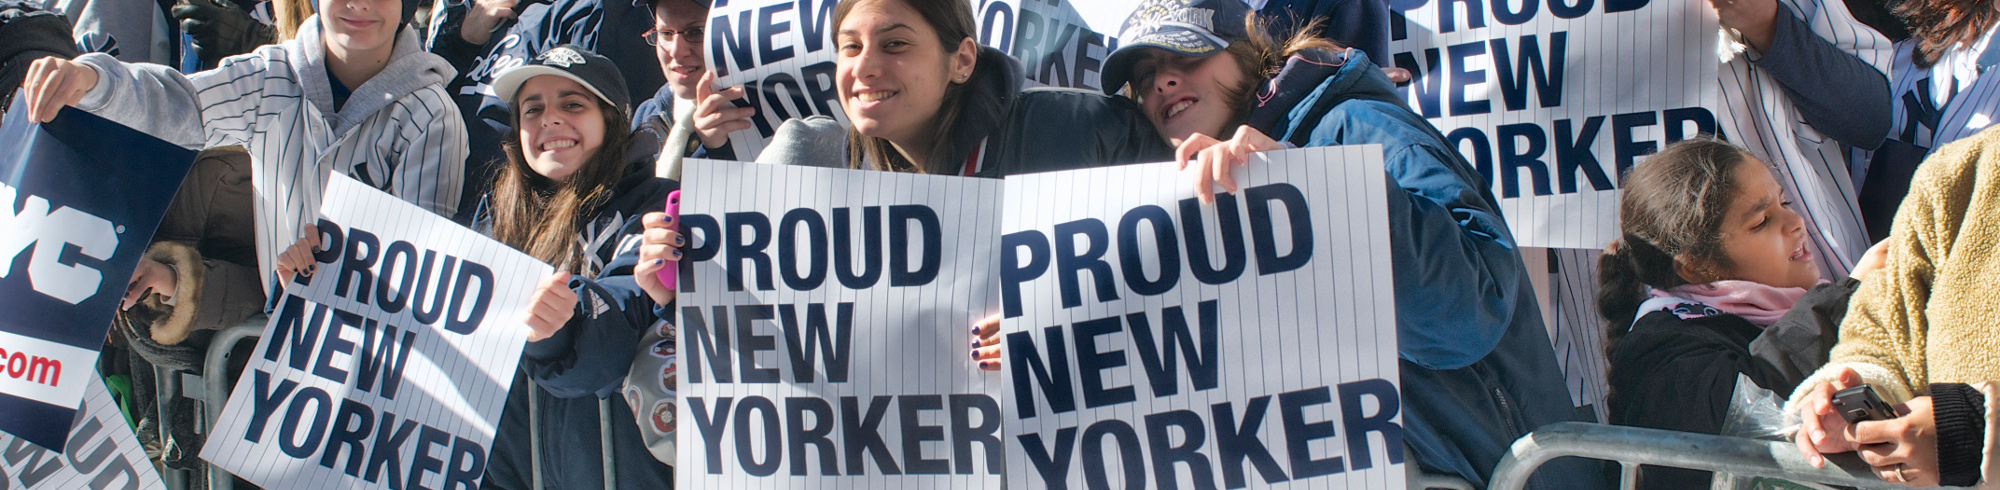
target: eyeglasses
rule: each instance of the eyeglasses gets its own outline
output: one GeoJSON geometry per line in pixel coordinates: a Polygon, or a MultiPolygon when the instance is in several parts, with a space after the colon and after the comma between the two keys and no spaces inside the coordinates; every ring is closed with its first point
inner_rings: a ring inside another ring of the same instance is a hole
{"type": "Polygon", "coordinates": [[[667,29],[652,29],[642,34],[642,38],[650,46],[658,46],[673,43],[677,36],[685,37],[690,44],[702,44],[706,30],[701,27],[691,27],[684,30],[678,31],[667,29]]]}

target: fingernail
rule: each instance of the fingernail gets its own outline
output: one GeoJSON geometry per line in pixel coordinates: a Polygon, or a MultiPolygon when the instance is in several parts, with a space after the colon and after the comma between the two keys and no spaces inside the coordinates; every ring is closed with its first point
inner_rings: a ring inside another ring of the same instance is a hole
{"type": "Polygon", "coordinates": [[[682,256],[682,252],[678,250],[673,250],[671,255],[675,260],[679,260],[682,256]]]}
{"type": "Polygon", "coordinates": [[[1823,463],[1823,457],[1816,455],[1811,457],[1811,463],[1815,468],[1820,467],[1823,463]]]}
{"type": "Polygon", "coordinates": [[[980,334],[981,330],[980,326],[974,325],[976,326],[971,327],[970,330],[972,334],[976,335],[980,334]]]}
{"type": "Polygon", "coordinates": [[[655,265],[663,265],[665,261],[664,259],[656,259],[654,262],[655,265]]]}
{"type": "Polygon", "coordinates": [[[983,369],[988,368],[994,366],[993,361],[980,361],[978,365],[983,369]]]}
{"type": "Polygon", "coordinates": [[[969,355],[974,358],[976,359],[977,358],[979,354],[978,349],[972,349],[969,355]]]}
{"type": "Polygon", "coordinates": [[[980,342],[978,339],[974,339],[970,341],[970,343],[971,347],[975,349],[979,348],[980,342]]]}
{"type": "Polygon", "coordinates": [[[684,246],[684,237],[676,236],[674,240],[675,246],[684,246]]]}
{"type": "Polygon", "coordinates": [[[676,217],[672,215],[665,215],[663,218],[663,222],[671,224],[675,219],[676,217]]]}

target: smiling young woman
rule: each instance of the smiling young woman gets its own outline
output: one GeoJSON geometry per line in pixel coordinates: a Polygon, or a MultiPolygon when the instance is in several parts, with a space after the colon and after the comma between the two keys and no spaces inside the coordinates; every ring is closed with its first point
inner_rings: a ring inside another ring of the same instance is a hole
{"type": "MultiPolygon", "coordinates": [[[[572,427],[597,427],[599,414],[598,395],[618,392],[635,358],[640,339],[659,321],[658,302],[635,285],[636,251],[630,246],[645,230],[638,217],[661,206],[677,184],[653,176],[651,156],[659,143],[630,137],[630,98],[623,75],[610,59],[574,45],[561,45],[495,78],[494,93],[508,104],[516,126],[484,206],[476,213],[475,227],[486,227],[493,238],[558,268],[538,285],[523,321],[531,330],[522,358],[522,371],[536,384],[514,383],[485,483],[496,488],[526,488],[534,453],[543,458],[541,478],[555,488],[602,487],[602,447],[598,431],[575,431],[572,427]],[[540,426],[531,427],[526,413],[529,402],[541,410],[540,426]],[[538,446],[530,452],[529,431],[540,435],[538,446]],[[580,304],[594,309],[587,315],[580,304]]],[[[638,430],[614,431],[611,457],[619,462],[617,482],[638,488],[669,488],[672,469],[654,458],[638,430]]],[[[626,397],[611,397],[615,427],[636,428],[626,397]]]]}
{"type": "Polygon", "coordinates": [[[1018,173],[1166,160],[1171,153],[1132,101],[1095,92],[1067,89],[1021,89],[1025,78],[1018,61],[997,50],[978,45],[972,37],[976,26],[969,3],[945,0],[846,0],[834,7],[832,42],[837,49],[835,80],[843,111],[853,129],[844,128],[831,117],[788,120],[757,160],[763,162],[995,177],[1018,173]]]}

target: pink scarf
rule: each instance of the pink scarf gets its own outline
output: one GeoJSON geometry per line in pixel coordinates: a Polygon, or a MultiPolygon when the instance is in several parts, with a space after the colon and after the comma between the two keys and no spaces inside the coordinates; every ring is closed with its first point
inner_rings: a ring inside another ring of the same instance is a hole
{"type": "Polygon", "coordinates": [[[1656,289],[1651,290],[1651,295],[1656,298],[1671,297],[1695,301],[1741,317],[1761,328],[1770,326],[1780,319],[1808,290],[1803,288],[1781,288],[1750,281],[1734,280],[1724,280],[1705,284],[1691,284],[1679,286],[1664,291],[1656,289]]]}

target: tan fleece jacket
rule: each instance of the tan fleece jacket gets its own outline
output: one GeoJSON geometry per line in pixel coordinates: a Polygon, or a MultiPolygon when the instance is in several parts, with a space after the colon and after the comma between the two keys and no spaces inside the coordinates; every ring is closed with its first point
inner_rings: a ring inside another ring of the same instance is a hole
{"type": "MultiPolygon", "coordinates": [[[[2000,250],[2000,131],[1988,130],[1940,148],[1922,164],[1896,216],[1888,242],[1886,266],[1864,282],[1854,296],[1828,363],[1801,385],[1793,396],[1794,402],[1822,382],[1831,380],[1842,368],[1853,368],[1894,404],[1927,393],[1930,383],[1969,383],[2000,379],[2000,250]]],[[[1989,424],[1983,487],[2000,486],[1992,457],[1995,425],[1989,424]]],[[[1980,385],[1988,397],[1988,419],[1995,417],[1991,385],[1980,385]]]]}

